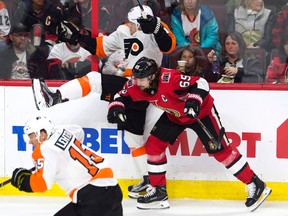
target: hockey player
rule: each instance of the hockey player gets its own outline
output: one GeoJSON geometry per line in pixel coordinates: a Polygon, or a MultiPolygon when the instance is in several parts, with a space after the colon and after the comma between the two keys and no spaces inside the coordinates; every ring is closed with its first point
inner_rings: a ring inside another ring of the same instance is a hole
{"type": "MultiPolygon", "coordinates": [[[[40,80],[34,80],[33,84],[35,93],[36,105],[40,108],[54,105],[63,101],[74,99],[86,96],[91,92],[95,92],[101,94],[101,98],[108,101],[113,98],[114,94],[121,90],[127,80],[125,77],[131,76],[133,66],[138,59],[143,56],[147,56],[154,59],[160,66],[163,54],[174,50],[176,43],[175,38],[165,23],[161,22],[158,17],[154,17],[151,9],[143,4],[144,12],[137,6],[131,9],[128,14],[128,21],[126,24],[119,26],[117,30],[108,36],[93,38],[87,35],[81,35],[76,27],[68,23],[62,23],[60,30],[60,37],[62,41],[66,41],[72,44],[78,43],[93,54],[96,54],[101,57],[105,57],[120,49],[124,50],[127,64],[123,77],[111,76],[93,72],[89,73],[85,76],[68,82],[63,85],[54,93],[40,80]]],[[[140,192],[145,192],[149,185],[147,169],[147,160],[144,146],[145,142],[143,138],[146,110],[149,102],[140,102],[131,104],[127,109],[127,118],[125,123],[118,121],[118,129],[125,129],[125,141],[129,147],[136,166],[143,177],[143,179],[139,184],[128,187],[128,195],[133,198],[137,198],[140,192]]]]}
{"type": "Polygon", "coordinates": [[[82,144],[84,137],[84,132],[80,126],[72,125],[64,127],[58,126],[54,126],[47,117],[41,115],[32,118],[25,124],[24,131],[30,143],[35,147],[33,152],[32,157],[36,165],[36,170],[34,173],[24,168],[18,168],[13,171],[11,184],[21,191],[32,192],[43,192],[50,189],[55,181],[67,194],[73,200],[71,202],[55,214],[55,216],[68,216],[85,215],[90,216],[94,215],[119,216],[123,216],[122,201],[122,192],[113,173],[113,171],[109,166],[104,158],[82,144]]]}
{"type": "Polygon", "coordinates": [[[145,100],[165,111],[155,124],[145,145],[148,161],[148,170],[150,182],[153,187],[146,195],[138,197],[137,202],[137,207],[141,209],[146,209],[169,208],[168,197],[166,189],[166,170],[167,160],[165,151],[169,144],[173,144],[180,133],[187,128],[194,130],[199,137],[207,152],[226,167],[231,174],[248,186],[248,196],[245,205],[251,208],[251,211],[255,210],[267,197],[271,193],[271,189],[266,186],[250,168],[244,157],[237,150],[232,148],[229,144],[225,133],[218,146],[203,130],[195,117],[201,119],[204,124],[214,137],[218,137],[219,132],[222,127],[218,113],[214,105],[212,96],[209,93],[209,86],[206,80],[197,76],[188,76],[178,71],[164,68],[159,68],[154,60],[142,56],[136,63],[132,71],[134,78],[128,81],[122,91],[115,95],[115,100],[109,104],[108,117],[109,123],[114,123],[125,117],[125,107],[132,103],[145,100]]]}

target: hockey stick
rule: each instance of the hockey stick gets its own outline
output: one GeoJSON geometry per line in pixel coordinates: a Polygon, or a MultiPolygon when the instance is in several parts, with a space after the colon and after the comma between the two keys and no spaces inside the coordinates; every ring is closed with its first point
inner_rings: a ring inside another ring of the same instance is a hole
{"type": "Polygon", "coordinates": [[[141,14],[144,19],[147,19],[147,15],[145,11],[144,10],[143,6],[140,0],[137,0],[139,6],[142,12],[141,14]]]}
{"type": "Polygon", "coordinates": [[[217,141],[211,133],[203,123],[197,116],[192,108],[190,108],[189,113],[189,114],[193,114],[192,115],[196,120],[206,134],[212,142],[212,143],[216,144],[217,148],[220,149],[221,147],[221,142],[224,135],[225,131],[224,127],[221,127],[218,138],[218,139],[217,141]]]}
{"type": "MultiPolygon", "coordinates": [[[[1,188],[10,183],[11,183],[12,179],[12,178],[9,179],[1,183],[0,184],[0,188],[1,188]]],[[[35,171],[36,167],[34,167],[28,170],[32,172],[33,171],[35,171]]]]}

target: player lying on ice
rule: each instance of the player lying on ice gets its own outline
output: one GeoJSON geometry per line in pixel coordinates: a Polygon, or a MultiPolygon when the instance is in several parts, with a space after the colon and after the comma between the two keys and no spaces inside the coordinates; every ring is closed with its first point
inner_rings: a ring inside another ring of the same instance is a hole
{"type": "Polygon", "coordinates": [[[32,154],[33,161],[35,162],[36,170],[34,173],[24,168],[18,168],[14,170],[11,181],[12,185],[21,191],[32,192],[43,192],[50,189],[55,181],[65,191],[72,201],[56,213],[54,216],[77,216],[81,215],[90,216],[96,215],[115,216],[123,216],[122,201],[122,192],[113,173],[106,160],[91,149],[83,145],[84,133],[83,129],[79,126],[75,125],[65,126],[65,128],[61,126],[54,126],[47,117],[41,115],[32,118],[25,124],[24,131],[25,135],[31,144],[35,147],[32,154]]]}
{"type": "Polygon", "coordinates": [[[165,152],[169,144],[173,144],[180,133],[187,128],[194,130],[199,137],[207,152],[226,167],[228,171],[245,184],[246,184],[249,192],[245,204],[253,212],[268,197],[272,190],[258,177],[250,167],[245,158],[240,154],[238,150],[231,147],[223,130],[223,136],[219,139],[218,135],[222,127],[219,116],[214,104],[214,100],[209,93],[209,86],[206,80],[197,76],[188,76],[176,70],[163,68],[159,68],[153,59],[143,57],[136,62],[132,70],[133,77],[126,83],[124,87],[115,97],[114,101],[110,103],[107,117],[109,122],[113,123],[125,120],[125,109],[129,104],[144,100],[165,111],[155,124],[145,145],[147,156],[150,183],[153,187],[146,195],[140,196],[137,200],[137,207],[141,209],[154,209],[169,208],[168,197],[166,189],[166,170],[167,160],[165,152]],[[201,121],[214,137],[218,137],[218,142],[207,135],[196,118],[201,121]]]}
{"type": "MultiPolygon", "coordinates": [[[[147,6],[143,5],[144,13],[139,6],[134,7],[128,12],[127,19],[127,23],[119,26],[116,31],[107,36],[92,38],[88,35],[81,35],[78,29],[70,23],[64,22],[59,28],[59,38],[64,41],[74,44],[79,42],[82,47],[86,49],[91,53],[101,57],[107,57],[119,49],[124,50],[127,64],[123,77],[100,74],[96,72],[89,73],[85,76],[66,83],[59,88],[55,92],[50,90],[43,81],[37,80],[33,81],[35,99],[36,105],[39,109],[51,106],[67,100],[71,100],[83,97],[92,92],[101,94],[101,99],[109,101],[118,91],[120,91],[127,80],[125,77],[131,77],[132,69],[136,61],[143,56],[147,56],[154,59],[160,66],[162,59],[163,53],[168,53],[173,51],[176,45],[176,39],[166,24],[157,17],[153,16],[152,10],[147,6]],[[148,17],[142,17],[143,13],[148,17]]],[[[143,178],[139,184],[128,186],[128,195],[133,198],[137,198],[140,192],[145,192],[149,185],[149,180],[147,170],[147,160],[144,146],[145,142],[143,136],[146,113],[146,109],[149,103],[145,102],[138,102],[127,108],[127,122],[118,122],[118,129],[125,129],[125,134],[124,139],[131,151],[131,155],[139,173],[143,178]]]]}

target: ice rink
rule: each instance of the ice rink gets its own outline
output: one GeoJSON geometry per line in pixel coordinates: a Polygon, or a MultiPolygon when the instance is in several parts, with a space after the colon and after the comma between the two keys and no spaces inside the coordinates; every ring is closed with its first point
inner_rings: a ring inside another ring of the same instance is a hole
{"type": "MultiPolygon", "coordinates": [[[[173,199],[169,200],[171,205],[170,209],[162,210],[140,210],[136,208],[136,200],[128,199],[129,198],[123,200],[124,216],[198,216],[275,216],[288,216],[288,202],[268,201],[264,202],[255,212],[250,213],[245,206],[243,201],[195,200],[196,199],[173,199]]],[[[70,201],[68,198],[60,197],[47,197],[25,196],[0,196],[0,216],[53,216],[56,212],[70,201]]]]}

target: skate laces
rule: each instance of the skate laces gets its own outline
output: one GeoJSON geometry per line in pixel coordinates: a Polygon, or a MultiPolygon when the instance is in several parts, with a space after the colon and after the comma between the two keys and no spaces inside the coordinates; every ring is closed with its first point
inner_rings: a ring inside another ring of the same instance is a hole
{"type": "Polygon", "coordinates": [[[148,187],[146,191],[147,191],[147,194],[144,195],[144,199],[145,198],[153,196],[156,192],[156,187],[151,187],[153,186],[149,187],[148,187]]]}
{"type": "Polygon", "coordinates": [[[248,193],[247,198],[254,198],[254,197],[256,190],[256,186],[254,182],[251,183],[247,185],[247,189],[248,193]]]}

